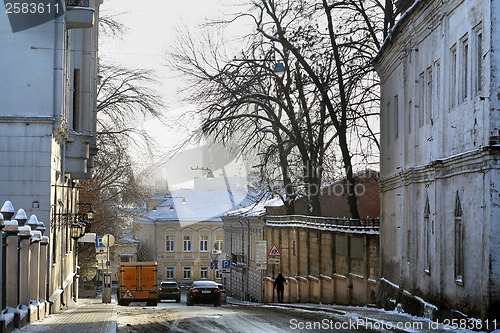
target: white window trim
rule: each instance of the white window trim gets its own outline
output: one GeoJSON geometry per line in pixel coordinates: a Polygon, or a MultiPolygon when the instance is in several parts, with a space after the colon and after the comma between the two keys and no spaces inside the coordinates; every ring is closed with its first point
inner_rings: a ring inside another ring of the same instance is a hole
{"type": "Polygon", "coordinates": [[[210,271],[208,266],[200,266],[199,269],[199,276],[200,280],[208,280],[210,276],[209,271],[210,271]],[[206,273],[206,277],[202,277],[202,272],[205,271],[206,273]]]}
{"type": "Polygon", "coordinates": [[[193,278],[193,266],[182,266],[182,280],[192,280],[193,278]],[[189,270],[189,275],[190,275],[187,279],[185,276],[186,268],[190,269],[189,270]]]}
{"type": "Polygon", "coordinates": [[[165,269],[165,279],[170,280],[175,280],[176,278],[176,267],[174,266],[166,266],[165,269]],[[168,273],[167,273],[171,267],[172,271],[171,269],[172,273],[172,277],[170,278],[168,277],[168,273]]]}

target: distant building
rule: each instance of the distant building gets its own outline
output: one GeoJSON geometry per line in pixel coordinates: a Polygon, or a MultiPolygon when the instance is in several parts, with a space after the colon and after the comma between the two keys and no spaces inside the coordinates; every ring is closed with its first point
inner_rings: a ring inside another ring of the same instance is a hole
{"type": "Polygon", "coordinates": [[[282,205],[281,199],[277,199],[263,200],[263,202],[254,202],[250,197],[242,203],[243,207],[237,210],[231,211],[222,217],[225,243],[223,251],[227,260],[231,260],[231,273],[223,278],[223,283],[225,284],[227,292],[232,296],[243,300],[260,301],[264,301],[264,283],[263,279],[266,266],[256,264],[256,242],[265,240],[264,233],[266,214],[266,207],[282,205]]]}
{"type": "Polygon", "coordinates": [[[408,313],[439,317],[447,311],[452,317],[463,313],[483,318],[500,316],[500,175],[499,171],[500,123],[500,99],[498,93],[500,82],[500,3],[496,1],[446,1],[400,1],[407,10],[391,32],[374,61],[381,80],[381,271],[380,296],[385,306],[394,307],[399,302],[408,313]]]}
{"type": "Polygon", "coordinates": [[[37,6],[37,13],[33,13],[31,5],[29,14],[8,14],[2,10],[0,21],[0,43],[2,50],[0,92],[0,202],[11,201],[15,207],[23,207],[28,215],[33,214],[47,226],[46,235],[50,237],[48,273],[48,289],[45,299],[50,303],[50,312],[55,312],[69,305],[76,296],[77,267],[74,241],[70,237],[69,227],[79,219],[78,213],[87,211],[91,207],[79,207],[78,188],[80,179],[91,179],[92,160],[96,152],[96,100],[98,80],[97,69],[97,54],[100,0],[68,0],[44,2],[42,7],[37,6]]]}
{"type": "Polygon", "coordinates": [[[152,196],[148,202],[146,215],[134,223],[134,237],[140,242],[137,257],[142,261],[152,260],[158,262],[158,278],[164,280],[175,280],[183,284],[188,284],[195,280],[221,280],[220,270],[211,268],[212,255],[219,255],[224,247],[224,235],[221,216],[231,210],[235,209],[246,196],[246,191],[235,188],[227,190],[223,177],[213,179],[200,178],[195,180],[194,189],[165,190],[152,196]]]}

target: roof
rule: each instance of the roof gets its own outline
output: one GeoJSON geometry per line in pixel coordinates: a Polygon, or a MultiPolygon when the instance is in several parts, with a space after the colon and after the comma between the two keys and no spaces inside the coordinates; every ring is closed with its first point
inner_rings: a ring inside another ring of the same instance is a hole
{"type": "MultiPolygon", "coordinates": [[[[171,191],[171,195],[165,195],[160,199],[164,201],[151,210],[146,215],[148,219],[158,221],[177,221],[184,222],[221,221],[221,216],[228,212],[242,207],[247,196],[247,190],[194,189],[180,189],[171,191]]],[[[159,200],[158,195],[153,198],[159,200]]]]}

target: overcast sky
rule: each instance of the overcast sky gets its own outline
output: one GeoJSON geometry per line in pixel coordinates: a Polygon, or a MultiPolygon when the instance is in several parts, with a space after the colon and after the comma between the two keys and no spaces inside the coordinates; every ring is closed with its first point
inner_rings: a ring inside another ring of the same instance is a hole
{"type": "MultiPolygon", "coordinates": [[[[101,15],[109,16],[119,14],[113,18],[125,25],[127,30],[121,37],[112,39],[101,35],[101,40],[99,54],[106,61],[120,64],[130,68],[140,68],[153,70],[162,85],[155,87],[160,93],[166,106],[164,112],[169,120],[173,121],[181,114],[195,107],[191,105],[186,105],[179,101],[178,90],[182,88],[181,81],[176,77],[176,73],[169,72],[165,65],[165,52],[175,41],[175,28],[187,26],[191,29],[195,29],[210,18],[217,18],[226,13],[235,11],[234,5],[240,0],[191,0],[187,1],[157,0],[105,0],[101,8],[101,15]]],[[[179,126],[167,129],[156,121],[146,121],[143,125],[161,144],[165,151],[175,145],[186,131],[179,126]]],[[[239,28],[233,26],[230,33],[235,33],[239,28]]],[[[188,127],[193,124],[183,124],[188,127]]]]}

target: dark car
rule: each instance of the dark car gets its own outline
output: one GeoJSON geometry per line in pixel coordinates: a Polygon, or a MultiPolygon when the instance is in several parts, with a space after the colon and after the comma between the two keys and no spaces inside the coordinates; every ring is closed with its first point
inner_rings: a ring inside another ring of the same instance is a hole
{"type": "Polygon", "coordinates": [[[176,300],[176,302],[180,302],[181,298],[181,294],[180,289],[176,281],[163,281],[159,283],[158,297],[158,301],[165,300],[176,300]]]}
{"type": "Polygon", "coordinates": [[[214,306],[221,306],[221,293],[216,283],[212,281],[194,281],[187,293],[187,305],[190,306],[201,303],[206,304],[214,304],[214,306]]]}
{"type": "Polygon", "coordinates": [[[226,304],[226,292],[225,287],[224,285],[220,283],[216,283],[220,291],[220,294],[221,304],[226,304]]]}

